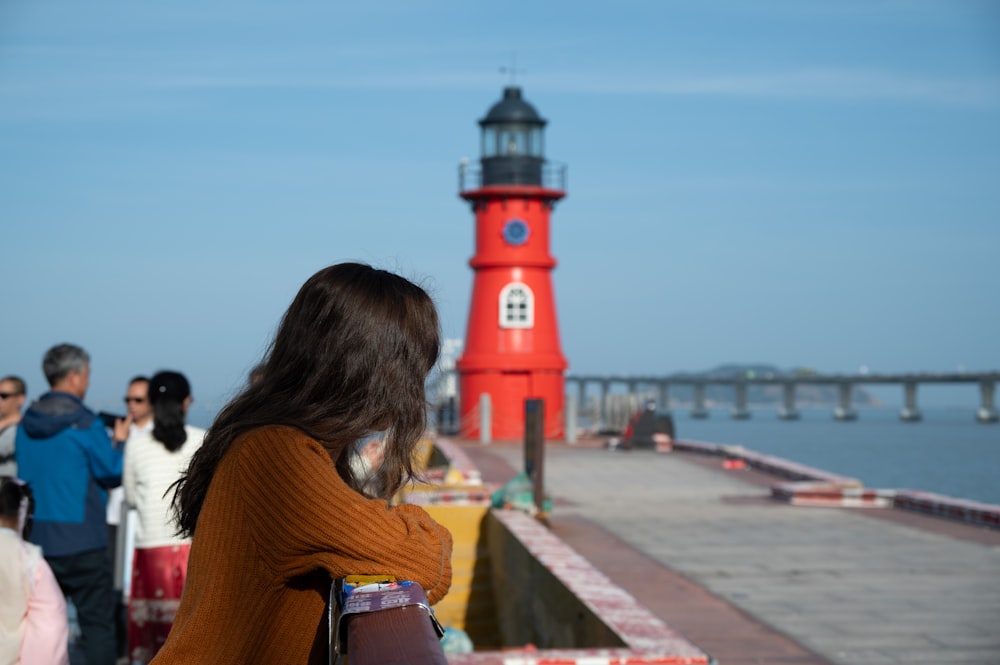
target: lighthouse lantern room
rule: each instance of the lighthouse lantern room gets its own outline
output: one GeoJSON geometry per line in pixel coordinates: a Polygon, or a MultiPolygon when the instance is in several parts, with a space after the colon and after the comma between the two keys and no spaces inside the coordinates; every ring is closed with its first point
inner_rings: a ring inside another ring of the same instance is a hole
{"type": "Polygon", "coordinates": [[[550,252],[550,213],[556,202],[565,196],[565,167],[548,162],[544,158],[544,120],[522,96],[520,87],[510,86],[481,121],[481,155],[479,169],[460,165],[460,196],[470,203],[475,216],[475,255],[468,261],[475,274],[464,351],[456,364],[460,382],[461,435],[469,438],[517,440],[524,436],[524,400],[531,398],[544,399],[544,435],[548,440],[564,438],[563,413],[565,359],[561,350],[551,273],[557,264],[550,252]],[[482,422],[489,422],[490,432],[481,431],[482,422]],[[484,420],[484,407],[490,416],[484,420]]]}

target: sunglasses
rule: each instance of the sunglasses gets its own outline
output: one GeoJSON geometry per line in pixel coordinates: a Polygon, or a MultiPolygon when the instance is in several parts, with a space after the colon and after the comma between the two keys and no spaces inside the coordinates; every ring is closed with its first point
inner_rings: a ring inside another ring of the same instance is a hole
{"type": "Polygon", "coordinates": [[[0,399],[7,399],[21,395],[21,393],[14,393],[0,392],[0,399]]]}
{"type": "Polygon", "coordinates": [[[147,398],[141,397],[125,397],[124,400],[125,404],[132,403],[143,403],[147,401],[147,398]]]}

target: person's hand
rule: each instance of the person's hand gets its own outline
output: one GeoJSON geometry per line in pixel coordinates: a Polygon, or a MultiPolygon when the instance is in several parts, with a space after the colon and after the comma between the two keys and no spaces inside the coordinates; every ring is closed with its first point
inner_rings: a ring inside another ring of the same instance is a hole
{"type": "Polygon", "coordinates": [[[125,442],[128,438],[132,419],[131,415],[128,415],[124,418],[116,419],[114,428],[113,429],[113,438],[115,442],[125,442]]]}
{"type": "Polygon", "coordinates": [[[382,462],[384,456],[383,441],[377,438],[373,438],[364,445],[359,452],[367,461],[371,468],[377,468],[382,462]]]}

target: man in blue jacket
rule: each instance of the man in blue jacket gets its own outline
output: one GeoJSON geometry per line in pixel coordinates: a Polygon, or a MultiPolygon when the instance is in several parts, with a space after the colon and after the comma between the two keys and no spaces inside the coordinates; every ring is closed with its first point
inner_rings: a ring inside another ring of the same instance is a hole
{"type": "MultiPolygon", "coordinates": [[[[29,483],[34,493],[36,505],[31,540],[40,546],[62,589],[76,605],[87,665],[113,665],[115,661],[115,642],[113,616],[115,603],[111,565],[106,544],[107,532],[105,524],[107,489],[120,485],[123,457],[121,446],[116,446],[109,437],[102,422],[82,401],[89,385],[90,357],[81,347],[63,343],[48,350],[43,360],[43,370],[51,389],[28,408],[18,428],[16,443],[16,459],[20,477],[29,483]]],[[[117,423],[115,439],[125,441],[128,424],[123,420],[117,423]]]]}

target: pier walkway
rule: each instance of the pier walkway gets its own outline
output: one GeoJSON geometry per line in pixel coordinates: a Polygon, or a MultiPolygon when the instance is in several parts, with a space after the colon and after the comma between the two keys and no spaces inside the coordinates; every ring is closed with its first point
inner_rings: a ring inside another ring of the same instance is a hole
{"type": "MultiPolygon", "coordinates": [[[[1000,664],[1000,532],[888,508],[842,508],[794,506],[769,499],[769,487],[777,479],[754,470],[723,470],[719,460],[686,453],[612,452],[593,443],[573,446],[548,444],[544,478],[555,505],[549,522],[552,530],[611,579],[723,665],[770,663],[785,665],[923,663],[1000,664]]],[[[488,482],[505,483],[524,463],[520,445],[464,443],[463,447],[488,482]]]]}

